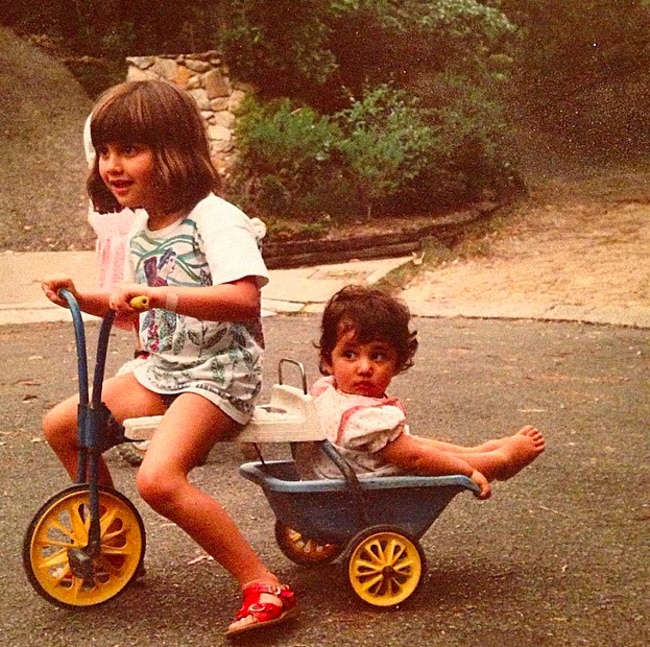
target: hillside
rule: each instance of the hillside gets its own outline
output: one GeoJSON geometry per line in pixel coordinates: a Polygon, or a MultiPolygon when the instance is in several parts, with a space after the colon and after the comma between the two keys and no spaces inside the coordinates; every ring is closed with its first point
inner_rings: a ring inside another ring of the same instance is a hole
{"type": "Polygon", "coordinates": [[[0,184],[1,207],[0,251],[48,249],[60,250],[92,248],[94,235],[86,222],[87,205],[84,186],[86,167],[82,145],[82,130],[84,121],[91,108],[91,102],[73,77],[63,65],[5,29],[0,27],[0,184]]]}

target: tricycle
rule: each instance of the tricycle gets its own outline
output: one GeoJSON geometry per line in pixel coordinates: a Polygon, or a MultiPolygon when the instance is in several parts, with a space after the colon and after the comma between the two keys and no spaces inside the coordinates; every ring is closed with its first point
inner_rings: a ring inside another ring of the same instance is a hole
{"type": "MultiPolygon", "coordinates": [[[[321,431],[303,365],[287,357],[278,363],[279,382],[272,387],[270,402],[256,407],[253,417],[237,436],[237,442],[253,444],[259,459],[240,465],[241,476],[260,486],[275,516],[275,538],[283,554],[298,565],[315,565],[340,559],[347,564],[348,579],[354,593],[368,604],[379,607],[398,605],[410,597],[419,585],[427,563],[419,539],[457,494],[463,491],[477,491],[477,486],[466,476],[424,477],[420,476],[358,477],[321,431]],[[339,479],[301,480],[296,467],[295,455],[300,443],[317,443],[342,473],[339,479]],[[265,461],[260,446],[266,443],[290,443],[293,459],[265,461]],[[300,370],[301,386],[284,383],[283,369],[291,364],[300,370]]],[[[66,608],[94,606],[114,598],[142,573],[146,542],[143,520],[131,500],[116,490],[98,485],[98,461],[103,452],[124,442],[140,442],[154,431],[161,418],[156,416],[125,420],[122,434],[109,434],[109,412],[100,399],[110,330],[115,316],[111,311],[103,320],[99,331],[92,394],[88,385],[88,367],[83,319],[73,294],[62,291],[71,311],[75,332],[79,379],[78,441],[79,447],[77,482],[51,497],[37,512],[26,531],[23,547],[23,565],[34,590],[52,604],[66,608]]]]}

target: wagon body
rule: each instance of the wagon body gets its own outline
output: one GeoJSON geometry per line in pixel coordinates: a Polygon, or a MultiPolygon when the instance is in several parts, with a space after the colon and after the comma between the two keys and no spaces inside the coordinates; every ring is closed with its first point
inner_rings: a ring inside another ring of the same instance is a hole
{"type": "Polygon", "coordinates": [[[285,525],[321,542],[345,544],[360,531],[371,526],[388,525],[400,528],[409,535],[417,538],[421,537],[455,496],[465,490],[475,490],[476,486],[465,476],[426,477],[420,476],[360,477],[356,486],[347,479],[300,480],[293,461],[283,460],[246,463],[240,466],[240,474],[261,487],[277,519],[285,525]]]}

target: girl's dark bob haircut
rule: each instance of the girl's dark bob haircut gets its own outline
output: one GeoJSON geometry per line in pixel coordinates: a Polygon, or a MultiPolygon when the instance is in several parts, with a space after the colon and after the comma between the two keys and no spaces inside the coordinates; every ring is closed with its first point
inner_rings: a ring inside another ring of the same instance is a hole
{"type": "Polygon", "coordinates": [[[320,341],[316,346],[320,352],[320,369],[323,374],[328,374],[327,366],[331,365],[332,353],[340,337],[351,331],[358,342],[363,344],[375,341],[385,342],[394,348],[397,354],[397,369],[400,373],[411,367],[418,346],[417,333],[410,329],[410,312],[407,305],[402,301],[377,289],[356,285],[350,285],[343,288],[333,295],[327,303],[322,316],[320,341]]]}
{"type": "Polygon", "coordinates": [[[211,160],[205,124],[195,101],[187,92],[168,82],[159,80],[125,82],[108,89],[99,99],[92,113],[90,127],[92,143],[97,155],[87,181],[87,190],[95,209],[102,213],[120,211],[122,207],[101,179],[98,168],[100,150],[110,143],[146,145],[153,150],[155,163],[154,178],[165,214],[189,210],[210,193],[220,193],[221,179],[211,160]]]}

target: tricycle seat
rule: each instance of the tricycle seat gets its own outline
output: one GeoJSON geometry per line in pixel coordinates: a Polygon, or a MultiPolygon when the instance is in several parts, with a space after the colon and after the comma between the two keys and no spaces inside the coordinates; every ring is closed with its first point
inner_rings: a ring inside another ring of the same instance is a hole
{"type": "MultiPolygon", "coordinates": [[[[272,388],[270,403],[256,406],[252,419],[234,439],[239,442],[252,443],[271,443],[317,441],[325,438],[320,428],[312,396],[294,386],[286,384],[275,384],[272,388]]],[[[123,422],[127,438],[134,440],[144,440],[149,438],[160,422],[162,415],[127,419],[123,422]]]]}

